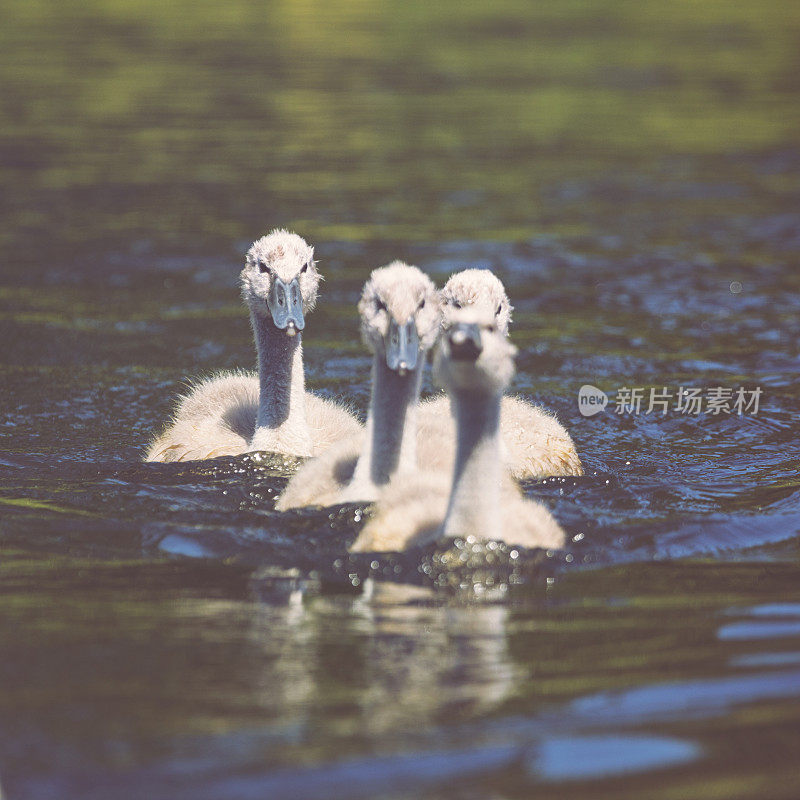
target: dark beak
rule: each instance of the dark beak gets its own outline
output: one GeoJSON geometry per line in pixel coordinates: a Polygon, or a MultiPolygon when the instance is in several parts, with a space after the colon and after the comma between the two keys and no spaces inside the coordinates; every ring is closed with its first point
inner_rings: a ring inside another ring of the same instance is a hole
{"type": "Polygon", "coordinates": [[[448,332],[448,339],[451,358],[457,361],[476,361],[482,351],[482,346],[480,330],[477,324],[456,323],[448,332]]]}
{"type": "Polygon", "coordinates": [[[281,330],[286,330],[287,334],[292,336],[303,330],[305,325],[302,304],[302,294],[297,277],[287,284],[278,277],[274,277],[267,301],[268,307],[272,315],[275,326],[281,330]]]}
{"type": "Polygon", "coordinates": [[[419,350],[419,340],[413,316],[405,323],[401,325],[397,323],[392,319],[389,324],[389,330],[386,345],[386,363],[389,368],[403,375],[407,371],[414,370],[417,365],[419,350]]]}

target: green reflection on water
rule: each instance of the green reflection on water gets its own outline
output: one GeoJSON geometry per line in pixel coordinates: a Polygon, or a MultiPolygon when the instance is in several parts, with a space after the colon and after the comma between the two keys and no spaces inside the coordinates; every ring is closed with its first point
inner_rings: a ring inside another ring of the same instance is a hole
{"type": "MultiPolygon", "coordinates": [[[[83,759],[124,769],[188,746],[189,736],[255,731],[272,736],[270,747],[256,755],[260,766],[312,763],[411,748],[433,731],[481,720],[530,718],[596,692],[730,674],[730,659],[765,646],[763,642],[718,642],[714,632],[741,609],[770,602],[800,603],[797,565],[690,562],[602,570],[561,576],[543,599],[527,598],[524,588],[509,607],[446,601],[383,584],[369,603],[358,597],[309,595],[301,602],[263,602],[246,569],[204,562],[108,562],[58,557],[38,559],[22,551],[5,551],[1,565],[0,644],[2,648],[0,710],[24,731],[38,730],[66,765],[83,759]]],[[[646,784],[649,797],[672,797],[685,787],[726,786],[730,797],[756,797],[756,791],[781,793],[788,779],[784,760],[796,742],[797,699],[784,703],[760,702],[726,715],[724,726],[716,717],[660,723],[656,729],[702,743],[709,750],[704,766],[674,771],[654,784],[639,777],[593,786],[591,796],[615,786],[625,796],[646,784]],[[766,741],[752,740],[745,754],[738,751],[740,740],[765,731],[766,741]],[[776,743],[777,733],[794,724],[796,731],[776,743]]],[[[18,752],[14,769],[50,770],[44,749],[18,752]]],[[[515,795],[515,777],[496,775],[491,785],[515,795]]],[[[792,639],[767,643],[770,650],[791,650],[792,639]]]]}
{"type": "MultiPolygon", "coordinates": [[[[565,234],[587,230],[577,219],[555,219],[542,193],[564,178],[636,168],[646,173],[666,154],[695,154],[713,159],[734,152],[779,148],[797,141],[800,118],[797,42],[800,19],[797,4],[783,0],[754,4],[726,0],[708,5],[629,2],[503,3],[300,2],[148,3],[135,9],[122,2],[59,3],[18,0],[4,4],[9,23],[0,33],[0,95],[5,117],[0,143],[1,178],[15,189],[4,205],[0,244],[8,251],[41,233],[69,247],[143,239],[185,247],[186,237],[223,247],[277,221],[299,227],[312,237],[355,239],[395,237],[405,240],[482,235],[517,240],[544,229],[565,234]]],[[[763,176],[762,189],[776,192],[776,178],[763,176]]]]}

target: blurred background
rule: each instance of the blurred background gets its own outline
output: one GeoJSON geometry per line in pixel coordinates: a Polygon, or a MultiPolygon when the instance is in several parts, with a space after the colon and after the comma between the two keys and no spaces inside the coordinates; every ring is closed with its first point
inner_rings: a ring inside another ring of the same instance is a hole
{"type": "Polygon", "coordinates": [[[0,786],[15,798],[346,797],[523,798],[538,790],[564,798],[796,797],[800,690],[800,405],[800,5],[794,0],[591,0],[474,2],[174,0],[0,0],[0,686],[0,786]],[[344,562],[360,511],[280,516],[271,507],[285,477],[248,458],[197,465],[141,465],[141,454],[188,380],[220,369],[251,368],[255,354],[236,280],[250,242],[277,226],[292,228],[313,244],[327,283],[304,335],[308,385],[367,410],[370,362],[358,337],[355,302],[369,270],[399,257],[418,264],[440,283],[466,265],[490,267],[504,280],[515,308],[512,338],[520,348],[515,388],[556,412],[577,441],[587,476],[527,485],[525,492],[549,505],[573,539],[554,574],[483,572],[465,576],[454,597],[426,585],[428,560],[351,567],[395,579],[370,596],[319,579],[344,562]],[[618,415],[611,406],[591,419],[578,414],[576,392],[586,382],[610,393],[624,387],[763,388],[758,415],[618,415]],[[509,592],[501,602],[470,605],[488,585],[509,592]]]}
{"type": "Polygon", "coordinates": [[[4,262],[40,264],[43,247],[50,265],[113,251],[120,259],[147,252],[229,256],[269,227],[287,224],[312,239],[433,241],[487,238],[520,241],[534,236],[627,235],[658,227],[658,245],[684,242],[692,224],[725,226],[744,213],[786,211],[796,198],[797,141],[800,116],[799,10],[794,2],[718,0],[710,3],[568,0],[558,5],[504,0],[494,3],[312,2],[148,2],[4,0],[1,47],[4,262]]]}

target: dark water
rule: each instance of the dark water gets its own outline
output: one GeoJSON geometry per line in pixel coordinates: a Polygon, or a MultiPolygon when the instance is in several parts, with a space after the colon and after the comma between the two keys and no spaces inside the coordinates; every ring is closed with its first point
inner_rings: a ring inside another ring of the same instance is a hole
{"type": "Polygon", "coordinates": [[[528,798],[796,797],[800,780],[800,427],[796,381],[800,362],[800,12],[796,3],[441,3],[205,3],[37,2],[3,2],[0,49],[0,782],[6,798],[528,798]],[[249,457],[186,465],[141,465],[142,450],[188,377],[254,364],[252,342],[235,281],[249,241],[281,224],[314,242],[327,282],[305,336],[310,387],[367,406],[369,361],[358,339],[354,303],[369,269],[400,256],[422,266],[440,282],[461,266],[491,266],[505,282],[515,306],[513,338],[520,349],[516,387],[559,413],[584,457],[588,475],[525,486],[551,507],[574,540],[558,557],[465,546],[379,559],[346,556],[364,510],[354,507],[281,516],[271,510],[288,470],[282,459],[249,457]],[[682,388],[762,389],[758,414],[617,414],[613,397],[619,388],[682,388]],[[579,414],[576,393],[586,383],[610,394],[610,406],[592,418],[579,414]]]}

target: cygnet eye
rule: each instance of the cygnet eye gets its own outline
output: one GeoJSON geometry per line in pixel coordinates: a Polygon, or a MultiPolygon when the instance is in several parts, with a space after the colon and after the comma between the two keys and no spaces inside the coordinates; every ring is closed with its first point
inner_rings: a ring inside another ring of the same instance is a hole
{"type": "Polygon", "coordinates": [[[387,311],[387,307],[385,303],[379,298],[376,298],[375,304],[376,306],[376,310],[379,311],[387,311]]]}
{"type": "Polygon", "coordinates": [[[502,303],[500,303],[497,308],[496,313],[496,315],[499,315],[501,313],[502,309],[502,303]]]}
{"type": "Polygon", "coordinates": [[[269,267],[263,261],[259,261],[258,264],[259,270],[261,273],[265,273],[269,271],[269,267]]]}
{"type": "Polygon", "coordinates": [[[418,310],[420,310],[424,308],[425,307],[426,299],[423,297],[420,301],[418,305],[418,310]]]}
{"type": "Polygon", "coordinates": [[[301,274],[307,272],[308,268],[309,268],[310,262],[306,262],[302,267],[300,271],[301,274]]]}
{"type": "Polygon", "coordinates": [[[462,308],[462,304],[458,301],[454,299],[452,300],[452,304],[456,309],[460,309],[462,308]]]}

